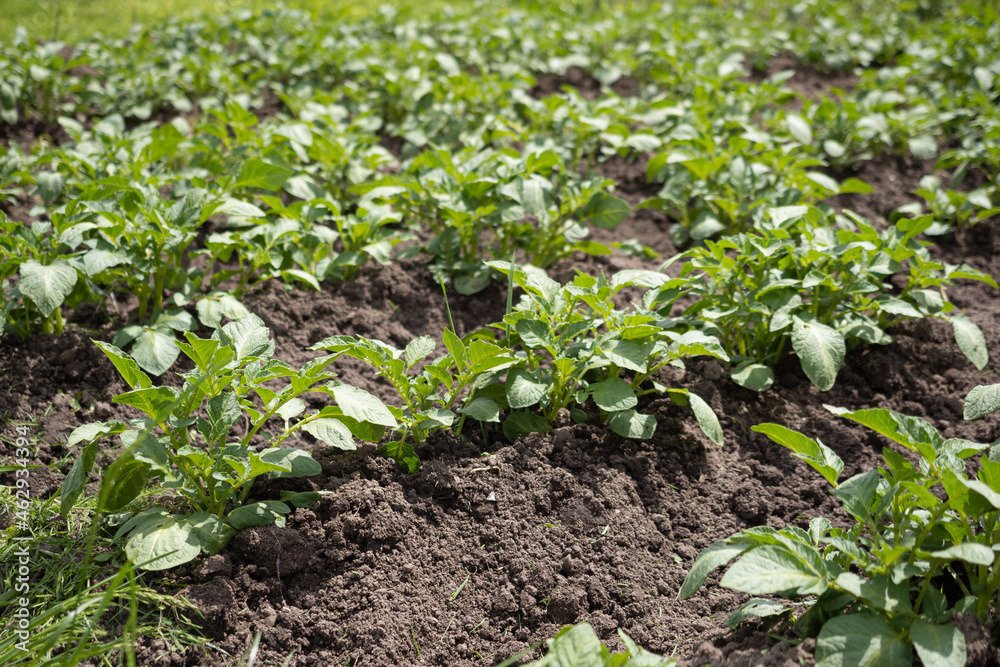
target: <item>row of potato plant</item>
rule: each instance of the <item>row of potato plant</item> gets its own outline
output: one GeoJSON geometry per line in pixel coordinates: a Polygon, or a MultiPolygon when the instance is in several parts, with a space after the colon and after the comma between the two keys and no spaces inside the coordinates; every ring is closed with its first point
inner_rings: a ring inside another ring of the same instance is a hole
{"type": "MultiPolygon", "coordinates": [[[[813,467],[830,485],[851,523],[839,528],[827,517],[811,518],[807,531],[792,525],[780,530],[764,526],[742,530],[700,552],[680,590],[681,599],[695,595],[713,571],[735,560],[718,582],[721,586],[753,595],[771,595],[780,599],[753,598],[736,609],[725,623],[730,627],[752,618],[792,616],[793,605],[804,604],[807,610],[794,617],[793,631],[800,637],[816,637],[816,665],[911,665],[915,654],[923,663],[958,667],[967,663],[966,638],[954,622],[963,613],[988,623],[1000,595],[1000,536],[996,522],[1000,514],[1000,449],[997,444],[977,443],[959,438],[944,439],[928,421],[879,407],[853,411],[826,405],[829,412],[869,428],[916,455],[917,463],[889,446],[882,450],[884,464],[841,481],[844,462],[828,445],[777,424],[763,424],[752,427],[813,467]]],[[[1000,411],[1000,385],[974,387],[965,400],[964,418],[971,421],[1000,411]]]]}

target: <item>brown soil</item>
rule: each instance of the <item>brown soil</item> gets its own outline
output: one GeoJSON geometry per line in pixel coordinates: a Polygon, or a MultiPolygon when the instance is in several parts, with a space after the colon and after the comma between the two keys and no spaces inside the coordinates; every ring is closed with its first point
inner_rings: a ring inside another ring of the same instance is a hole
{"type": "Polygon", "coordinates": [[[858,78],[851,73],[842,71],[832,72],[822,72],[805,63],[800,62],[794,53],[785,52],[771,59],[764,70],[752,69],[746,78],[751,81],[761,82],[782,71],[793,70],[794,75],[783,84],[798,94],[811,99],[819,99],[824,96],[829,97],[835,94],[834,88],[849,94],[857,83],[858,78]]]}
{"type": "MultiPolygon", "coordinates": [[[[601,95],[601,83],[589,72],[577,66],[571,66],[562,75],[548,72],[535,72],[536,84],[527,92],[538,100],[562,92],[564,87],[568,86],[576,91],[584,99],[593,100],[601,95]]],[[[639,87],[637,81],[632,76],[623,76],[610,85],[611,90],[621,97],[627,97],[636,95],[639,87]]]]}
{"type": "Polygon", "coordinates": [[[852,193],[840,195],[831,198],[826,202],[836,207],[849,209],[872,221],[886,221],[897,208],[910,203],[924,201],[912,193],[920,187],[920,179],[927,174],[934,174],[935,159],[924,160],[916,158],[911,155],[904,157],[889,155],[860,162],[850,169],[831,171],[832,175],[840,181],[850,178],[857,178],[872,186],[875,191],[869,194],[852,193]]]}
{"type": "MultiPolygon", "coordinates": [[[[665,398],[647,398],[639,408],[658,417],[657,432],[649,442],[625,441],[595,422],[573,425],[566,418],[551,431],[508,442],[496,432],[437,435],[421,448],[422,470],[406,476],[390,460],[309,445],[324,471],[316,478],[288,481],[279,488],[329,490],[316,508],[295,510],[285,527],[242,531],[222,554],[172,571],[160,582],[190,599],[204,615],[203,625],[213,644],[172,655],[161,641],[140,644],[140,665],[232,665],[231,655],[241,655],[257,632],[263,633],[257,664],[319,665],[491,665],[555,633],[561,624],[589,621],[608,644],[621,649],[615,630],[620,627],[646,649],[682,658],[685,667],[707,664],[810,665],[814,642],[795,643],[788,627],[751,624],[731,634],[722,622],[746,597],[711,584],[688,601],[677,601],[678,588],[699,550],[743,527],[805,525],[813,515],[844,520],[823,479],[750,426],[773,421],[821,439],[845,460],[845,476],[875,467],[885,440],[826,412],[824,403],[850,408],[885,407],[928,419],[946,435],[988,443],[1000,435],[1000,420],[962,421],[962,398],[976,385],[1000,382],[995,361],[980,373],[958,351],[946,322],[913,322],[892,329],[894,345],[852,350],[833,390],[818,393],[790,357],[777,368],[778,383],[761,395],[728,382],[721,364],[696,360],[662,375],[663,384],[688,387],[709,402],[719,415],[727,438],[723,448],[708,444],[690,413],[665,398]]],[[[304,349],[328,335],[357,333],[400,346],[420,334],[439,338],[447,320],[442,294],[419,260],[367,267],[353,283],[325,283],[323,293],[290,292],[273,282],[248,296],[245,303],[271,327],[279,357],[297,365],[314,355],[304,349]]],[[[135,415],[110,400],[124,389],[113,367],[88,338],[110,340],[113,324],[86,324],[82,315],[61,337],[40,336],[30,341],[0,339],[0,415],[41,418],[37,463],[66,471],[75,454],[58,445],[72,427],[95,420],[135,415]]],[[[931,247],[934,256],[1000,274],[1000,221],[992,220],[931,247]]],[[[953,289],[949,296],[984,332],[993,355],[1000,354],[1000,292],[973,282],[953,289]]],[[[447,295],[459,334],[499,319],[504,303],[502,285],[470,297],[447,295]]],[[[600,240],[636,238],[669,256],[665,217],[641,210],[600,240]]],[[[603,168],[631,204],[645,197],[644,162],[609,161],[603,168]]],[[[995,665],[1000,658],[985,629],[969,618],[960,625],[969,639],[969,665],[995,665]]],[[[573,268],[615,270],[649,263],[618,257],[568,261],[553,273],[564,280],[573,268]]],[[[391,394],[358,363],[337,363],[343,379],[389,399],[391,394]]],[[[32,472],[33,497],[55,494],[62,474],[32,472]]],[[[262,485],[256,497],[278,498],[278,485],[262,485]]],[[[898,196],[879,182],[880,198],[898,196]]],[[[0,441],[0,457],[13,452],[0,441]]]]}

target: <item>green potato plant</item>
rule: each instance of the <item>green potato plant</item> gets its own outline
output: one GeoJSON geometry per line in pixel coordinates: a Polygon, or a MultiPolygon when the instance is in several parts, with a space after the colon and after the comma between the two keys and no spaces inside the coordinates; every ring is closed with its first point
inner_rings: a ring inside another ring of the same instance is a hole
{"type": "Polygon", "coordinates": [[[420,462],[413,445],[423,443],[431,432],[454,426],[460,431],[466,416],[482,422],[498,421],[500,408],[494,401],[478,395],[499,373],[517,363],[517,359],[490,340],[486,332],[479,332],[460,338],[447,328],[442,335],[448,354],[422,364],[435,350],[436,344],[430,336],[422,336],[409,342],[401,351],[379,340],[350,336],[333,336],[316,344],[309,349],[330,351],[336,356],[345,355],[368,362],[377,374],[388,381],[404,403],[402,407],[388,406],[388,410],[399,423],[398,437],[383,445],[376,453],[389,456],[412,473],[417,471],[420,462]]]}
{"type": "Polygon", "coordinates": [[[427,225],[438,236],[424,247],[435,257],[431,270],[443,278],[454,279],[456,289],[463,294],[477,293],[489,284],[490,272],[483,264],[485,257],[492,259],[510,258],[512,254],[520,260],[543,269],[579,250],[588,254],[611,254],[611,248],[587,239],[587,223],[609,230],[616,227],[630,214],[630,207],[622,200],[605,191],[614,183],[604,179],[580,179],[554,150],[534,151],[526,150],[524,154],[502,151],[465,152],[460,163],[444,150],[423,152],[410,167],[416,178],[396,180],[411,192],[400,204],[405,216],[427,225]]]}
{"type": "Polygon", "coordinates": [[[722,431],[715,413],[702,398],[686,389],[666,388],[653,379],[657,371],[668,365],[683,366],[683,357],[703,355],[729,361],[718,340],[694,330],[682,335],[665,328],[654,309],[667,307],[689,286],[687,279],[671,280],[663,274],[649,271],[620,271],[609,279],[579,273],[572,283],[561,285],[540,272],[498,261],[488,264],[509,277],[525,292],[517,306],[492,328],[505,333],[504,343],[522,362],[508,371],[504,385],[504,400],[512,412],[503,425],[504,433],[511,439],[523,433],[546,430],[561,410],[567,407],[578,421],[588,417],[580,407],[592,400],[599,410],[601,422],[623,437],[645,439],[652,436],[657,425],[654,416],[636,412],[640,395],[666,391],[677,404],[690,405],[704,434],[717,445],[723,444],[722,431]],[[643,304],[621,309],[612,298],[629,288],[646,288],[643,304]],[[525,411],[535,407],[542,415],[525,411]]]}
{"type": "MultiPolygon", "coordinates": [[[[619,629],[618,635],[625,647],[625,651],[613,653],[604,645],[588,623],[581,623],[571,626],[565,626],[551,639],[546,640],[548,650],[543,658],[527,663],[526,667],[558,667],[575,664],[597,667],[674,667],[676,660],[654,654],[641,648],[629,636],[619,629]]],[[[502,663],[497,667],[506,667],[517,661],[515,657],[502,663]]]]}
{"type": "Polygon", "coordinates": [[[63,325],[61,306],[69,300],[71,304],[80,297],[82,279],[78,270],[67,256],[65,247],[50,231],[52,224],[39,221],[29,226],[11,221],[0,210],[0,314],[3,318],[0,333],[13,333],[21,337],[29,337],[35,333],[62,333],[63,325]],[[16,283],[12,279],[15,275],[19,278],[16,283]]]}
{"type": "MultiPolygon", "coordinates": [[[[883,448],[884,466],[840,481],[844,462],[825,444],[776,424],[762,424],[752,428],[793,452],[826,479],[852,523],[846,528],[835,528],[828,518],[812,518],[807,531],[792,525],[779,531],[765,526],[746,529],[700,552],[680,590],[682,600],[694,595],[712,571],[738,558],[721,579],[721,586],[753,595],[769,594],[794,601],[805,599],[808,610],[793,621],[796,634],[816,637],[817,666],[869,665],[873,667],[912,664],[914,651],[923,663],[960,667],[966,663],[966,644],[962,632],[950,622],[957,613],[971,614],[988,622],[1000,593],[1000,526],[1000,458],[997,447],[956,438],[944,439],[928,421],[879,408],[854,411],[826,406],[832,413],[868,427],[918,456],[918,465],[890,447],[883,448]],[[974,477],[968,474],[968,459],[979,456],[974,477]]],[[[975,387],[965,399],[965,419],[976,419],[1000,410],[1000,385],[975,387]]],[[[726,623],[731,627],[748,618],[789,614],[793,608],[785,602],[754,598],[737,609],[726,623]]]]}
{"type": "Polygon", "coordinates": [[[825,164],[814,155],[812,131],[808,122],[797,114],[789,114],[783,119],[785,127],[771,133],[750,126],[740,117],[715,119],[707,113],[697,115],[690,112],[669,129],[667,149],[648,160],[647,181],[662,184],[656,196],[643,202],[640,208],[654,208],[666,212],[675,223],[671,233],[677,246],[703,241],[723,232],[730,235],[750,229],[755,221],[769,208],[803,204],[812,204],[834,195],[851,192],[872,192],[871,188],[857,179],[847,179],[843,184],[819,171],[810,168],[825,164]]]}
{"type": "Polygon", "coordinates": [[[991,196],[991,190],[995,192],[995,188],[983,187],[970,191],[961,191],[945,187],[935,175],[927,175],[920,179],[920,187],[913,192],[924,201],[924,205],[908,205],[896,210],[899,214],[911,212],[919,215],[925,211],[935,219],[935,224],[924,233],[931,235],[936,234],[944,234],[957,230],[966,229],[1000,212],[1000,206],[994,205],[991,196]]]}
{"type": "Polygon", "coordinates": [[[67,445],[81,444],[82,452],[61,487],[61,512],[70,511],[82,493],[104,439],[116,434],[125,448],[102,478],[98,502],[103,511],[116,512],[126,509],[149,487],[165,491],[158,504],[134,513],[119,528],[115,539],[124,538],[128,558],[140,568],[159,570],[181,565],[203,553],[214,554],[224,547],[237,529],[283,523],[290,504],[300,506],[316,499],[316,494],[285,494],[282,501],[248,501],[255,478],[263,477],[306,477],[321,473],[320,465],[305,451],[282,445],[306,432],[325,444],[345,450],[356,449],[354,437],[377,442],[387,427],[396,427],[396,420],[380,401],[363,390],[338,382],[327,369],[337,355],[320,356],[297,370],[272,357],[275,347],[263,322],[252,314],[220,327],[206,340],[188,332],[179,347],[196,367],[182,376],[183,387],[155,386],[131,357],[109,343],[96,342],[132,389],[112,399],[140,410],[145,416],[127,421],[97,422],[80,426],[70,435],[67,445]],[[335,404],[307,415],[302,395],[309,392],[330,395],[335,404]]]}
{"type": "Polygon", "coordinates": [[[924,243],[914,239],[934,223],[929,216],[913,219],[903,218],[881,233],[857,215],[842,219],[844,229],[833,228],[830,214],[812,206],[769,208],[767,219],[753,231],[706,243],[668,260],[664,267],[684,258],[681,277],[696,277],[690,293],[698,297],[679,317],[679,323],[717,337],[735,364],[730,376],[740,385],[764,392],[773,383],[773,367],[790,342],[808,379],[822,392],[832,388],[850,345],[892,343],[886,329],[907,318],[937,318],[951,322],[958,347],[977,368],[983,369],[989,361],[982,331],[947,300],[947,288],[957,279],[974,279],[996,287],[993,278],[966,265],[947,265],[930,257],[924,243]],[[903,279],[903,286],[897,290],[890,281],[894,275],[903,279]]]}

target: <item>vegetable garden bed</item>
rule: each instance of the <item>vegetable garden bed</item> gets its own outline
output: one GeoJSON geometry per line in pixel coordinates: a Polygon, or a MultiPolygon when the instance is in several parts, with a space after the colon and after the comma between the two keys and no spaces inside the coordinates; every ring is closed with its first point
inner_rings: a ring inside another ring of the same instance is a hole
{"type": "MultiPolygon", "coordinates": [[[[750,22],[733,45],[711,11],[684,6],[682,13],[716,37],[678,26],[677,17],[651,8],[627,14],[613,39],[601,40],[607,16],[588,16],[579,51],[605,44],[614,57],[576,63],[561,41],[520,62],[511,77],[461,40],[461,26],[440,35],[422,24],[384,18],[347,35],[415,43],[414,33],[441,41],[426,47],[426,91],[418,78],[367,98],[355,88],[342,114],[312,88],[295,88],[295,49],[264,58],[253,31],[285,29],[281,12],[262,27],[234,18],[233,53],[248,47],[249,59],[287,58],[280,75],[256,84],[252,67],[216,89],[259,98],[196,113],[164,91],[134,93],[128,102],[162,114],[149,135],[135,135],[136,113],[78,88],[38,93],[78,101],[57,113],[69,134],[48,131],[27,158],[14,147],[47,126],[6,116],[0,208],[10,243],[3,246],[6,331],[0,344],[2,464],[22,458],[30,467],[31,520],[21,521],[14,496],[4,499],[5,545],[0,553],[14,583],[15,536],[31,534],[32,585],[51,593],[48,568],[80,569],[90,583],[112,574],[140,550],[139,528],[129,537],[126,519],[153,506],[194,514],[157,486],[158,468],[143,469],[141,488],[99,518],[107,524],[82,543],[98,514],[101,480],[114,461],[135,455],[111,434],[152,427],[124,422],[159,409],[133,397],[159,386],[156,396],[186,397],[191,379],[222,373],[198,345],[230,346],[245,366],[235,381],[257,386],[257,404],[193,403],[157,433],[189,431],[198,448],[246,442],[254,453],[289,435],[286,445],[309,453],[319,474],[245,477],[218,513],[221,547],[142,574],[139,619],[129,620],[129,604],[101,616],[93,639],[111,643],[83,664],[118,664],[115,636],[137,631],[136,665],[493,665],[520,654],[523,665],[563,626],[586,622],[614,652],[632,649],[616,632],[681,665],[810,664],[818,657],[815,634],[796,633],[811,598],[725,626],[750,595],[720,586],[721,570],[688,599],[678,599],[699,553],[742,529],[810,529],[813,517],[828,517],[834,530],[852,525],[828,481],[763,433],[751,429],[771,422],[824,442],[843,462],[841,481],[885,465],[881,453],[890,441],[824,407],[884,409],[924,419],[944,437],[992,443],[998,436],[996,415],[967,422],[965,398],[977,386],[1000,383],[991,354],[1000,349],[1000,274],[994,99],[1000,75],[985,57],[975,60],[979,88],[957,75],[946,82],[963,91],[963,102],[928,85],[937,116],[903,101],[867,108],[882,118],[884,138],[853,129],[840,137],[823,104],[860,103],[892,85],[889,59],[917,71],[927,54],[905,52],[935,21],[980,25],[959,11],[918,21],[915,8],[873,18],[853,32],[841,2],[836,29],[872,38],[892,15],[894,29],[870,56],[815,36],[837,33],[820,21],[811,38],[782,37],[750,22]],[[112,247],[115,238],[86,235],[71,216],[87,221],[155,219],[188,235],[161,271],[142,263],[149,239],[112,247]],[[274,381],[308,367],[329,389],[303,395],[286,412],[267,412],[274,381]],[[653,16],[676,31],[637,63],[625,55],[653,16]],[[47,309],[26,258],[44,269],[63,264],[74,277],[68,290],[49,285],[47,309]],[[731,286],[783,253],[800,258],[813,243],[812,267],[776,263],[748,288],[731,286]],[[599,324],[575,328],[572,349],[545,337],[585,310],[599,324]],[[885,251],[899,267],[844,253],[848,242],[885,251]],[[590,356],[563,392],[551,368],[590,356]],[[149,350],[166,340],[188,341],[192,352],[173,357],[149,350]],[[782,303],[766,302],[764,281],[791,280],[782,303]],[[477,228],[457,211],[512,211],[477,228]],[[300,221],[262,240],[246,231],[285,220],[300,221]],[[712,246],[731,233],[759,234],[754,245],[712,246]],[[509,165],[469,156],[487,148],[509,149],[509,165]],[[749,310],[726,315],[732,303],[768,303],[763,321],[749,310]],[[242,523],[231,511],[244,502],[268,520],[242,523]],[[749,107],[711,117],[711,97],[749,107]],[[765,168],[747,181],[730,169],[757,159],[765,168]],[[486,95],[518,101],[478,124],[491,105],[486,95]],[[438,366],[433,389],[419,395],[420,372],[438,366]],[[405,370],[371,361],[391,346],[405,370]],[[95,268],[83,250],[123,254],[95,268]],[[246,380],[273,353],[274,376],[246,380]],[[574,294],[585,294],[578,311],[553,316],[574,294]],[[874,275],[878,300],[851,281],[874,275]],[[671,46],[696,45],[709,54],[670,55],[671,46]],[[723,278],[711,262],[743,257],[723,278]],[[30,437],[29,456],[16,454],[18,434],[30,437]],[[192,610],[149,596],[168,595],[194,604],[192,610]],[[441,118],[468,113],[458,132],[441,118]],[[82,434],[76,429],[100,421],[109,427],[82,434]],[[542,263],[551,284],[524,264],[542,263]],[[581,219],[586,238],[562,222],[581,219]],[[944,184],[961,168],[967,183],[944,184]],[[470,98],[442,91],[468,85],[470,98]]],[[[967,664],[998,663],[996,627],[955,606],[950,623],[964,639],[967,664]]],[[[9,664],[74,664],[72,633],[54,648],[23,655],[0,643],[9,664]]],[[[912,646],[928,665],[919,634],[908,625],[902,643],[873,664],[900,664],[912,646]]],[[[374,81],[403,75],[356,56],[374,81]]],[[[996,30],[969,30],[987,52],[996,30]]],[[[41,103],[24,92],[15,107],[22,115],[41,103]]],[[[14,489],[21,473],[4,469],[0,481],[14,489]]],[[[197,102],[198,77],[178,78],[197,102]]],[[[19,64],[33,51],[0,52],[19,64]]],[[[198,43],[174,24],[170,38],[198,43]]],[[[533,19],[505,14],[508,28],[533,19]]],[[[476,33],[480,51],[492,44],[486,33],[476,33]]]]}

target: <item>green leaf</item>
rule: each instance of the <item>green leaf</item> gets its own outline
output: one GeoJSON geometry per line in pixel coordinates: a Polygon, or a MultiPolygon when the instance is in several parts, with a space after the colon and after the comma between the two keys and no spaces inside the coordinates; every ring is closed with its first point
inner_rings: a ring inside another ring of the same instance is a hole
{"type": "Polygon", "coordinates": [[[596,404],[602,409],[608,412],[617,412],[633,408],[638,404],[638,400],[630,385],[621,378],[611,378],[592,385],[587,389],[596,404]]]}
{"type": "Polygon", "coordinates": [[[923,134],[911,138],[909,141],[909,148],[911,153],[916,157],[920,159],[929,159],[934,158],[937,154],[938,148],[937,143],[933,137],[929,135],[923,134]]]}
{"type": "Polygon", "coordinates": [[[206,407],[210,428],[210,434],[207,438],[211,441],[224,440],[229,430],[243,414],[239,400],[234,392],[225,392],[209,400],[206,407]]]}
{"type": "Polygon", "coordinates": [[[289,269],[281,271],[281,277],[287,281],[293,279],[304,283],[310,286],[316,292],[322,291],[322,288],[316,276],[300,269],[289,269]]]}
{"type": "Polygon", "coordinates": [[[223,343],[232,347],[234,360],[238,361],[248,358],[269,358],[273,355],[274,345],[269,336],[269,331],[260,318],[252,314],[241,318],[222,327],[220,336],[223,343]]]}
{"type": "Polygon", "coordinates": [[[496,402],[488,398],[482,397],[478,397],[473,400],[461,410],[462,413],[480,422],[499,422],[499,417],[500,409],[496,402]]]}
{"type": "Polygon", "coordinates": [[[727,618],[724,624],[727,628],[733,629],[740,623],[748,619],[767,617],[784,614],[792,609],[792,607],[777,601],[758,598],[753,598],[742,604],[727,618]]]}
{"type": "MultiPolygon", "coordinates": [[[[749,552],[727,570],[720,583],[723,587],[755,595],[788,592],[800,594],[821,594],[827,586],[825,570],[817,570],[810,567],[800,558],[783,546],[775,545],[764,545],[749,552]]],[[[816,563],[822,563],[817,553],[816,563]]]]}
{"type": "Polygon", "coordinates": [[[884,408],[877,408],[852,411],[828,405],[823,406],[834,414],[859,423],[908,448],[919,453],[930,461],[935,460],[938,447],[942,444],[941,437],[933,426],[924,419],[900,414],[884,408]]]}
{"type": "Polygon", "coordinates": [[[608,419],[608,426],[617,434],[630,439],[647,439],[652,437],[657,425],[655,416],[639,413],[632,409],[611,413],[608,419]]]}
{"type": "Polygon", "coordinates": [[[834,495],[841,500],[844,510],[862,522],[869,522],[872,518],[870,508],[875,497],[880,478],[877,470],[871,470],[848,478],[834,490],[834,495]]]}
{"type": "Polygon", "coordinates": [[[412,340],[407,345],[404,351],[404,355],[406,366],[408,369],[435,351],[436,344],[433,338],[425,335],[412,340]]]}
{"type": "Polygon", "coordinates": [[[232,188],[252,187],[265,189],[273,191],[280,189],[285,182],[295,173],[286,168],[266,163],[255,158],[251,158],[244,162],[239,176],[232,188]]]}
{"type": "Polygon", "coordinates": [[[231,198],[228,198],[220,205],[215,210],[216,213],[224,213],[229,215],[247,218],[265,218],[266,214],[264,210],[250,203],[231,198]]]}
{"type": "Polygon", "coordinates": [[[984,369],[988,363],[989,359],[985,338],[979,327],[964,315],[954,315],[950,318],[953,328],[955,340],[963,354],[980,370],[984,369]]]}
{"type": "Polygon", "coordinates": [[[736,367],[730,374],[732,380],[739,386],[759,392],[763,392],[770,388],[774,381],[774,374],[772,369],[762,364],[749,362],[743,362],[736,367]]]}
{"type": "Polygon", "coordinates": [[[389,442],[376,450],[376,454],[394,459],[398,464],[410,474],[414,474],[419,470],[420,462],[416,454],[413,446],[409,442],[402,440],[389,442]]]}
{"type": "Polygon", "coordinates": [[[279,500],[282,502],[290,504],[298,508],[303,508],[313,506],[321,500],[323,494],[328,494],[333,492],[325,491],[314,491],[300,492],[282,491],[279,500]]]}
{"type": "Polygon", "coordinates": [[[125,428],[124,422],[113,422],[109,424],[102,422],[93,422],[82,425],[74,429],[66,441],[65,446],[71,446],[83,442],[89,443],[97,439],[106,435],[122,432],[125,428]]]}
{"type": "Polygon", "coordinates": [[[805,145],[811,144],[813,140],[812,131],[807,121],[797,114],[787,114],[786,119],[789,131],[796,140],[805,145]]]}
{"type": "Polygon", "coordinates": [[[180,392],[174,388],[170,387],[149,387],[124,393],[112,398],[113,403],[126,404],[136,408],[147,414],[158,424],[164,423],[171,412],[180,392]]]}
{"type": "MultiPolygon", "coordinates": [[[[101,484],[100,495],[103,501],[102,505],[106,511],[113,512],[122,509],[138,497],[145,488],[150,476],[150,466],[146,461],[140,460],[132,453],[127,453],[118,457],[104,473],[101,484]]],[[[155,438],[148,436],[144,440],[151,440],[155,442],[155,438]]]]}
{"type": "Polygon", "coordinates": [[[685,579],[678,593],[678,599],[686,599],[690,597],[700,589],[710,573],[722,566],[727,564],[739,555],[746,551],[751,545],[745,542],[730,543],[723,541],[718,541],[700,552],[685,579]]]}
{"type": "Polygon", "coordinates": [[[236,531],[255,526],[284,525],[283,515],[290,513],[290,508],[282,502],[274,501],[261,501],[239,507],[230,512],[227,518],[230,524],[236,531]]]}
{"type": "Polygon", "coordinates": [[[589,201],[586,207],[584,215],[585,219],[591,222],[596,226],[605,229],[614,229],[632,213],[629,206],[623,199],[598,191],[589,201]]]}
{"type": "Polygon", "coordinates": [[[279,417],[284,421],[287,422],[302,414],[306,408],[305,402],[298,398],[293,398],[285,403],[275,411],[275,415],[279,417]]]}
{"type": "Polygon", "coordinates": [[[46,319],[58,308],[59,308],[72,291],[78,279],[77,271],[64,260],[56,259],[49,265],[43,265],[33,259],[22,263],[19,270],[20,281],[18,287],[22,295],[29,298],[46,319]]]}
{"type": "Polygon", "coordinates": [[[449,329],[445,329],[443,333],[443,342],[455,361],[457,366],[460,371],[464,369],[468,364],[467,351],[465,345],[459,337],[449,329]]]}
{"type": "Polygon", "coordinates": [[[131,350],[131,356],[142,369],[156,376],[161,375],[171,367],[180,355],[180,349],[173,334],[166,329],[143,327],[141,332],[134,340],[131,350]]]}
{"type": "Polygon", "coordinates": [[[965,400],[964,415],[964,420],[974,420],[1000,410],[1000,384],[982,385],[976,387],[970,391],[965,400]]]}
{"type": "Polygon", "coordinates": [[[793,324],[792,339],[793,348],[798,356],[804,372],[816,387],[822,391],[827,391],[834,385],[837,375],[846,355],[846,347],[843,337],[834,329],[818,322],[807,322],[796,317],[793,324]]]}
{"type": "Polygon", "coordinates": [[[547,213],[551,200],[551,184],[539,175],[532,174],[527,177],[519,177],[499,188],[500,193],[519,203],[525,215],[532,215],[540,219],[547,213]]]}
{"type": "Polygon", "coordinates": [[[520,319],[515,323],[515,330],[527,347],[532,349],[545,348],[550,348],[553,346],[552,333],[549,327],[539,320],[520,319]]]}
{"type": "Polygon", "coordinates": [[[366,391],[349,385],[338,385],[333,388],[333,394],[337,404],[346,415],[360,421],[390,427],[395,427],[397,423],[394,417],[380,400],[366,391]]]}
{"type": "Polygon", "coordinates": [[[765,435],[773,441],[792,450],[795,456],[806,462],[820,473],[831,485],[836,486],[844,464],[838,455],[820,442],[813,440],[802,434],[777,424],[768,423],[753,426],[751,430],[765,435]]]}
{"type": "Polygon", "coordinates": [[[586,623],[580,623],[559,634],[552,642],[543,664],[552,667],[605,667],[611,663],[610,653],[602,644],[591,626],[586,623]]]}
{"type": "Polygon", "coordinates": [[[172,515],[164,513],[157,518],[139,524],[131,533],[125,547],[126,554],[130,561],[142,569],[153,571],[165,570],[193,560],[200,552],[199,540],[195,534],[195,526],[172,515]]]}
{"type": "Polygon", "coordinates": [[[55,200],[62,192],[64,184],[64,177],[59,172],[44,172],[36,175],[35,179],[39,195],[46,204],[48,204],[55,200]]]}
{"type": "Polygon", "coordinates": [[[925,667],[963,667],[966,663],[966,642],[963,633],[955,627],[949,624],[940,625],[929,623],[922,619],[918,618],[910,625],[910,637],[918,656],[925,667]]]}
{"type": "Polygon", "coordinates": [[[551,378],[547,377],[542,369],[536,369],[531,372],[517,367],[508,373],[505,384],[505,392],[510,408],[517,409],[530,407],[538,403],[546,394],[551,384],[551,378]]]}
{"type": "Polygon", "coordinates": [[[64,479],[60,489],[60,513],[65,519],[83,492],[90,473],[92,471],[98,450],[98,441],[92,441],[84,448],[64,479]]]}
{"type": "MultiPolygon", "coordinates": [[[[870,607],[892,613],[908,613],[912,611],[909,595],[909,587],[907,583],[902,581],[895,583],[889,575],[880,574],[866,580],[852,572],[841,572],[836,579],[837,586],[849,592],[855,597],[866,600],[870,607]]],[[[836,542],[831,542],[835,546],[839,546],[836,542]]]]}
{"type": "Polygon", "coordinates": [[[615,339],[603,344],[600,347],[602,354],[614,363],[621,367],[640,373],[645,373],[647,369],[645,361],[645,357],[641,349],[637,343],[631,340],[619,340],[615,339]]]}
{"type": "Polygon", "coordinates": [[[294,448],[271,448],[261,451],[260,456],[261,461],[287,469],[290,472],[274,472],[273,476],[281,478],[308,477],[322,474],[322,466],[312,458],[310,454],[302,450],[294,448]]]}
{"type": "Polygon", "coordinates": [[[124,263],[130,263],[128,256],[121,252],[98,249],[94,249],[87,252],[83,257],[84,270],[89,277],[93,277],[105,270],[124,263]]]}
{"type": "Polygon", "coordinates": [[[550,426],[547,420],[542,416],[532,413],[524,411],[516,411],[511,413],[503,423],[502,429],[505,436],[510,442],[514,442],[519,436],[537,432],[545,432],[549,430],[550,426]]]}
{"type": "Polygon", "coordinates": [[[711,442],[719,446],[724,445],[724,434],[720,423],[717,416],[707,402],[695,393],[688,391],[687,396],[690,402],[691,407],[701,430],[711,442]]]}
{"type": "Polygon", "coordinates": [[[817,639],[816,650],[816,667],[907,667],[912,664],[912,650],[902,633],[895,633],[884,618],[875,614],[864,612],[833,617],[824,624],[817,639]]]}
{"type": "Polygon", "coordinates": [[[188,332],[185,335],[188,343],[178,343],[178,347],[203,371],[207,370],[212,361],[216,351],[219,347],[220,341],[211,339],[202,339],[192,333],[188,332]]]}
{"type": "Polygon", "coordinates": [[[233,295],[222,292],[215,292],[197,301],[196,308],[199,319],[204,326],[216,329],[220,324],[223,317],[233,320],[237,320],[250,314],[249,310],[233,295]]]}
{"type": "Polygon", "coordinates": [[[323,198],[326,194],[322,186],[317,183],[313,178],[307,175],[298,175],[290,178],[283,184],[283,189],[293,196],[308,201],[323,198]]]}
{"type": "Polygon", "coordinates": [[[303,425],[302,429],[325,444],[344,450],[356,450],[356,445],[352,432],[342,421],[332,418],[319,418],[307,422],[303,425]]]}
{"type": "Polygon", "coordinates": [[[420,412],[417,416],[420,418],[419,425],[423,428],[428,429],[445,428],[450,427],[455,421],[455,414],[451,410],[439,408],[434,408],[420,412]]]}
{"type": "Polygon", "coordinates": [[[200,548],[206,555],[213,555],[221,551],[235,534],[234,530],[219,517],[207,511],[200,511],[186,518],[186,523],[191,526],[192,534],[200,548]]]}
{"type": "Polygon", "coordinates": [[[993,550],[989,547],[985,545],[973,542],[967,542],[954,545],[942,550],[933,552],[928,555],[932,558],[949,561],[956,560],[960,560],[977,565],[983,565],[987,566],[992,565],[994,558],[993,550]]]}
{"type": "Polygon", "coordinates": [[[101,349],[111,361],[127,384],[134,389],[138,389],[151,387],[152,383],[149,377],[141,371],[139,367],[133,359],[117,347],[111,344],[91,339],[93,343],[101,349]]]}
{"type": "Polygon", "coordinates": [[[768,210],[767,214],[775,226],[780,227],[789,221],[797,221],[806,215],[809,210],[809,206],[799,205],[775,207],[768,210]]]}

